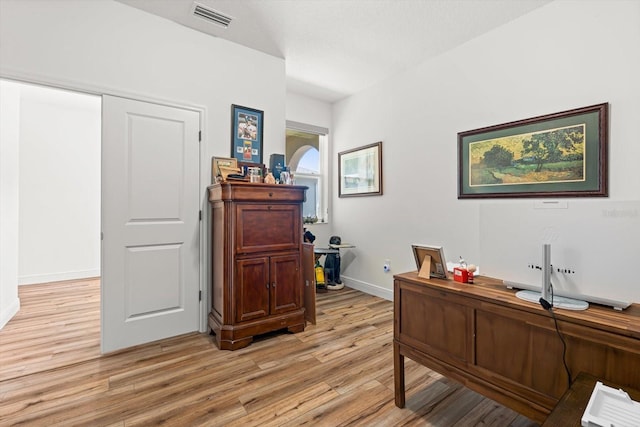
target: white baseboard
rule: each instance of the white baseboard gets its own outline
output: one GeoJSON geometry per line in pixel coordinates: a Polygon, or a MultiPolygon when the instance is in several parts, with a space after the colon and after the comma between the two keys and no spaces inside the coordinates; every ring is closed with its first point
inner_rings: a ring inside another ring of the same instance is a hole
{"type": "Polygon", "coordinates": [[[349,287],[355,289],[359,290],[365,293],[372,295],[377,296],[386,300],[393,301],[393,290],[388,289],[383,287],[358,280],[342,275],[341,278],[344,284],[349,287]]]}
{"type": "Polygon", "coordinates": [[[20,309],[20,299],[16,297],[6,308],[0,311],[0,330],[5,326],[20,309]]]}
{"type": "Polygon", "coordinates": [[[46,274],[26,276],[22,276],[18,278],[18,285],[26,285],[71,280],[75,280],[95,277],[99,277],[101,273],[99,269],[97,270],[91,270],[75,271],[65,272],[46,274]]]}

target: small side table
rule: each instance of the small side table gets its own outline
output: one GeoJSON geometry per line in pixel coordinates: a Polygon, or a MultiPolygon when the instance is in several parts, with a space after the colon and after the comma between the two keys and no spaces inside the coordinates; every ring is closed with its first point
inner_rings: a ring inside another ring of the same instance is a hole
{"type": "MultiPolygon", "coordinates": [[[[316,265],[318,263],[321,257],[330,254],[339,254],[339,250],[331,248],[324,248],[314,247],[314,253],[316,265]]],[[[316,283],[316,291],[321,293],[328,292],[325,273],[325,283],[321,284],[316,283]]]]}

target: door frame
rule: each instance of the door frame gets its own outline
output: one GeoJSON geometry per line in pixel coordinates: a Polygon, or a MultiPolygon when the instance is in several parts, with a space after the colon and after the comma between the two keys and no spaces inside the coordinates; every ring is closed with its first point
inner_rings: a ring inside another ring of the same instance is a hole
{"type": "MultiPolygon", "coordinates": [[[[207,141],[207,132],[205,119],[207,110],[206,106],[194,104],[190,102],[152,97],[138,93],[75,81],[68,81],[42,76],[28,75],[18,72],[0,72],[0,78],[25,83],[72,91],[92,95],[102,96],[107,95],[189,110],[197,112],[199,116],[201,134],[199,152],[199,184],[201,219],[199,223],[199,289],[203,295],[199,305],[199,332],[203,333],[208,331],[207,321],[209,302],[210,298],[207,284],[210,273],[207,262],[209,242],[208,222],[209,214],[207,192],[205,191],[209,185],[210,177],[209,169],[210,165],[206,159],[210,158],[207,141]]],[[[102,195],[102,184],[100,191],[102,195]]],[[[100,143],[102,147],[102,137],[100,143]]]]}

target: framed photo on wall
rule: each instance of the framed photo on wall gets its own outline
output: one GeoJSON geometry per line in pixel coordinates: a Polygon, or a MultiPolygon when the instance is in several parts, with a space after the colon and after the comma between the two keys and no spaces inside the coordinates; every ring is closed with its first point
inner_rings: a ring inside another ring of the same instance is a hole
{"type": "Polygon", "coordinates": [[[339,186],[339,197],[367,196],[383,194],[382,183],[382,141],[372,144],[341,152],[338,154],[339,160],[338,164],[339,186]]]}
{"type": "Polygon", "coordinates": [[[591,106],[458,133],[458,198],[555,197],[608,197],[607,153],[608,149],[608,103],[591,106]]]}
{"type": "Polygon", "coordinates": [[[263,164],[263,141],[264,111],[232,104],[232,111],[231,134],[231,157],[236,159],[241,162],[263,164]]]}

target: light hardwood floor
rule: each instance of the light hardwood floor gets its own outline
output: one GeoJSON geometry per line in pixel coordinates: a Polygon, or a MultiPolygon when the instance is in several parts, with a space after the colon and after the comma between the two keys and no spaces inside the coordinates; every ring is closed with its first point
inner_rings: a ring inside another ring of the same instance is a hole
{"type": "Polygon", "coordinates": [[[144,345],[106,356],[99,355],[99,280],[20,286],[21,310],[0,332],[0,425],[68,426],[73,425],[102,426],[162,425],[183,426],[293,426],[302,425],[325,426],[511,426],[515,427],[536,426],[532,421],[411,361],[406,361],[407,408],[399,409],[394,405],[392,344],[393,334],[393,306],[391,302],[347,288],[318,295],[318,322],[299,334],[277,333],[258,338],[247,348],[232,352],[217,350],[210,335],[195,333],[144,345]]]}

